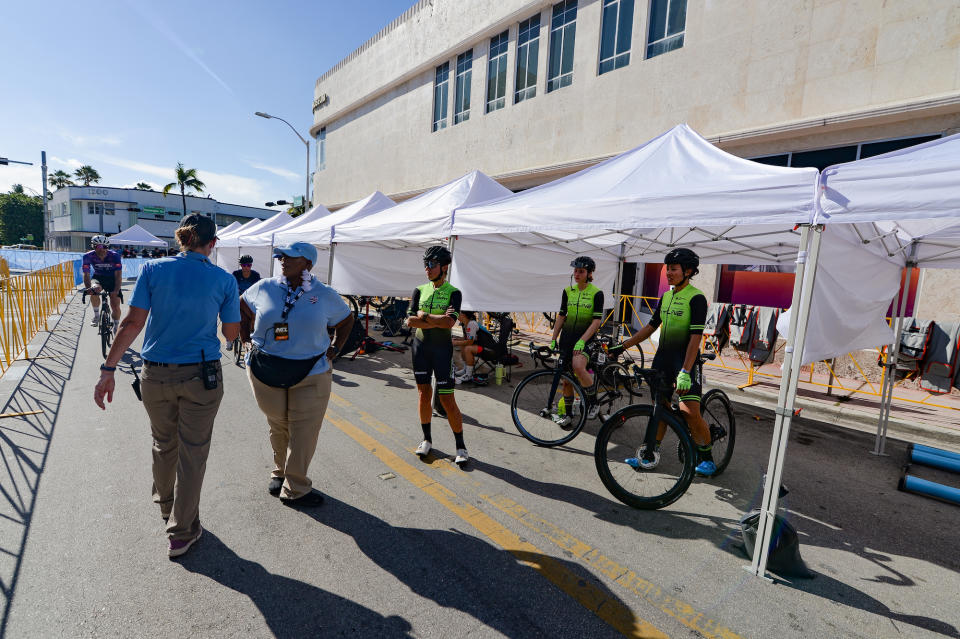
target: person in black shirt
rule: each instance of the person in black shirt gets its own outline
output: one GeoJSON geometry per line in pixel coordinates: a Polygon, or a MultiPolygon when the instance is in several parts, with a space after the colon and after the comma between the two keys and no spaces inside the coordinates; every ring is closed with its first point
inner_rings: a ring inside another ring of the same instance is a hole
{"type": "Polygon", "coordinates": [[[253,259],[251,255],[244,255],[239,258],[240,269],[234,271],[233,275],[237,282],[240,295],[261,279],[260,273],[252,269],[253,259]]]}

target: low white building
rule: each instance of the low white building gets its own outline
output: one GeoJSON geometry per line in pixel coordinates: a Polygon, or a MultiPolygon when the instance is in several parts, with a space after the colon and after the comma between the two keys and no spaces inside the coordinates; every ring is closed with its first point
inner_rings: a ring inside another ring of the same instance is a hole
{"type": "MultiPolygon", "coordinates": [[[[112,235],[138,224],[159,238],[167,240],[170,246],[175,246],[174,233],[183,215],[183,204],[180,194],[172,192],[165,196],[162,192],[92,185],[64,187],[55,191],[49,204],[50,214],[48,236],[50,240],[47,246],[53,250],[87,251],[91,237],[98,234],[112,235]]],[[[269,209],[222,203],[210,197],[200,197],[187,195],[186,200],[187,213],[201,213],[215,220],[219,228],[236,221],[243,223],[255,218],[264,219],[277,213],[269,209]]]]}

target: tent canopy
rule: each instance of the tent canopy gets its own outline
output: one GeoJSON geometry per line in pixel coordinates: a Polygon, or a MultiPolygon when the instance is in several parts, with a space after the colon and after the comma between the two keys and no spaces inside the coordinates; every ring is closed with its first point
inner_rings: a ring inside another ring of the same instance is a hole
{"type": "Polygon", "coordinates": [[[375,242],[382,245],[399,246],[436,241],[449,237],[454,210],[459,207],[470,206],[509,195],[511,191],[479,171],[473,171],[457,179],[397,205],[376,215],[367,216],[361,220],[337,224],[334,229],[333,239],[336,243],[375,242]]]}
{"type": "Polygon", "coordinates": [[[284,226],[294,220],[290,215],[284,212],[279,212],[273,216],[253,226],[246,225],[232,234],[228,237],[222,238],[218,244],[219,247],[236,247],[240,245],[239,240],[243,237],[250,237],[264,233],[269,232],[284,226]]]}
{"type": "Polygon", "coordinates": [[[685,125],[680,125],[632,150],[570,176],[481,206],[457,208],[452,231],[460,240],[469,235],[492,241],[499,234],[501,243],[535,247],[553,246],[571,254],[602,252],[617,256],[623,243],[627,260],[658,262],[672,247],[681,245],[696,249],[705,263],[776,264],[794,261],[800,235],[793,226],[809,222],[813,216],[817,169],[776,167],[742,159],[718,149],[685,125]]]}
{"type": "Polygon", "coordinates": [[[394,201],[378,190],[368,196],[321,218],[313,220],[296,228],[296,232],[290,232],[286,229],[278,230],[275,236],[275,243],[280,244],[296,241],[307,241],[322,248],[330,243],[332,235],[332,227],[337,224],[352,222],[397,205],[394,201]]]}
{"type": "Polygon", "coordinates": [[[109,237],[109,240],[112,245],[131,245],[140,246],[167,247],[169,243],[158,238],[139,225],[135,224],[122,232],[109,237]]]}
{"type": "Polygon", "coordinates": [[[234,221],[229,225],[222,228],[218,230],[218,236],[222,237],[231,233],[242,226],[240,222],[234,221]]]}
{"type": "Polygon", "coordinates": [[[275,228],[237,235],[236,238],[240,246],[257,246],[261,245],[268,246],[275,244],[275,236],[283,232],[291,232],[320,219],[330,215],[330,211],[322,205],[317,205],[305,214],[290,219],[290,221],[275,228]]]}
{"type": "MultiPolygon", "coordinates": [[[[262,223],[264,221],[256,217],[242,224],[234,223],[239,225],[228,232],[225,230],[217,233],[221,241],[236,234],[246,228],[253,228],[262,223]]],[[[230,227],[226,228],[230,230],[230,227]]]]}

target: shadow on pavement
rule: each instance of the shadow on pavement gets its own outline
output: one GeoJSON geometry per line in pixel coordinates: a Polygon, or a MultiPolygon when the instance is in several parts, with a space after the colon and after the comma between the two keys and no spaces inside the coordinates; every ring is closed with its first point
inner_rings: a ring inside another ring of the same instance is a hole
{"type": "Polygon", "coordinates": [[[598,588],[608,600],[626,608],[625,604],[593,576],[574,563],[558,558],[528,552],[516,553],[501,550],[481,539],[456,531],[397,527],[328,495],[323,506],[315,510],[304,509],[302,513],[329,527],[353,538],[360,550],[373,562],[415,593],[436,603],[468,614],[484,625],[508,637],[549,636],[596,636],[606,628],[611,637],[620,635],[586,610],[581,608],[528,565],[557,564],[598,588]],[[558,600],[568,614],[543,614],[551,608],[551,599],[558,600]],[[572,619],[584,619],[587,635],[570,626],[572,619]]]}
{"type": "MultiPolygon", "coordinates": [[[[10,611],[20,573],[25,547],[33,516],[40,479],[44,471],[57,419],[61,410],[64,388],[73,371],[85,308],[71,300],[39,350],[35,346],[30,349],[31,359],[22,378],[15,386],[0,413],[38,413],[0,418],[0,496],[0,591],[4,598],[3,616],[0,622],[0,637],[5,634],[10,611]]],[[[13,371],[24,370],[18,366],[7,370],[7,376],[13,371]]]]}
{"type": "Polygon", "coordinates": [[[260,564],[240,557],[209,530],[205,530],[195,552],[187,553],[180,562],[184,569],[204,576],[249,598],[263,616],[273,636],[281,639],[307,637],[382,637],[388,639],[410,637],[411,624],[405,619],[397,616],[385,617],[377,612],[320,588],[298,580],[271,573],[260,564]]]}

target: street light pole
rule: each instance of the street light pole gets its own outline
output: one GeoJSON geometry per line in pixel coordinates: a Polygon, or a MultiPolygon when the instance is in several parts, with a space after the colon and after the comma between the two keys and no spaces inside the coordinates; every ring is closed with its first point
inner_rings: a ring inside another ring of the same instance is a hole
{"type": "Polygon", "coordinates": [[[41,151],[41,165],[43,188],[43,211],[44,233],[44,248],[49,250],[51,241],[50,234],[50,219],[48,203],[47,178],[47,170],[46,155],[45,151],[41,151]]]}
{"type": "Polygon", "coordinates": [[[309,206],[310,196],[310,148],[309,141],[299,134],[299,132],[288,122],[282,118],[258,111],[254,115],[268,119],[276,119],[285,123],[306,146],[306,167],[305,184],[304,207],[304,213],[306,213],[309,206]]]}

